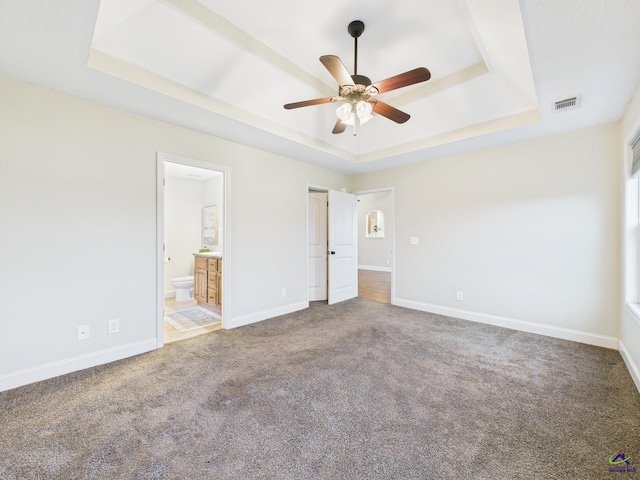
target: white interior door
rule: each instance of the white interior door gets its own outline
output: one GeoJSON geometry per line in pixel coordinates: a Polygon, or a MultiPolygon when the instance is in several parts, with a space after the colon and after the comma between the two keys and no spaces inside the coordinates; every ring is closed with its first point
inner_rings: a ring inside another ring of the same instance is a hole
{"type": "Polygon", "coordinates": [[[327,234],[327,201],[328,197],[327,192],[309,192],[308,205],[308,244],[309,301],[316,301],[327,300],[327,248],[328,243],[327,234]]]}
{"type": "Polygon", "coordinates": [[[335,191],[328,191],[328,238],[329,250],[328,273],[329,278],[328,285],[328,305],[356,297],[358,293],[357,228],[357,199],[356,195],[335,191]]]}

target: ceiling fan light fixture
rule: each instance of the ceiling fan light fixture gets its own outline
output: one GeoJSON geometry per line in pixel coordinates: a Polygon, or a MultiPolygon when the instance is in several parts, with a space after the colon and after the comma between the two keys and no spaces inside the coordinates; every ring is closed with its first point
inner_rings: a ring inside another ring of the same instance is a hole
{"type": "Polygon", "coordinates": [[[349,120],[353,113],[353,108],[350,102],[344,102],[343,104],[339,106],[336,110],[336,114],[339,119],[344,123],[346,123],[348,119],[349,120]]]}
{"type": "Polygon", "coordinates": [[[373,109],[372,104],[364,100],[360,100],[355,105],[355,109],[353,103],[349,102],[345,102],[336,109],[336,115],[343,124],[356,127],[356,121],[359,125],[363,125],[373,118],[372,111],[373,109]]]}
{"type": "Polygon", "coordinates": [[[349,117],[343,120],[341,120],[343,124],[350,126],[354,126],[355,128],[356,122],[356,115],[353,113],[349,115],[349,117]]]}
{"type": "Polygon", "coordinates": [[[363,75],[359,75],[357,70],[358,50],[358,37],[364,32],[364,25],[362,21],[356,20],[349,24],[348,31],[354,40],[354,72],[352,76],[338,57],[334,55],[324,55],[320,57],[320,61],[338,83],[339,90],[337,96],[320,98],[285,104],[284,109],[292,109],[342,101],[343,103],[336,109],[337,121],[332,132],[334,134],[344,133],[346,124],[354,127],[354,136],[358,125],[363,125],[373,118],[372,112],[375,108],[375,113],[401,125],[410,119],[410,115],[390,105],[378,100],[368,100],[374,96],[429,80],[431,75],[428,69],[424,67],[417,68],[372,84],[371,80],[363,75]]]}
{"type": "Polygon", "coordinates": [[[372,113],[373,106],[369,102],[361,100],[356,105],[356,113],[361,125],[367,122],[373,118],[372,113]]]}

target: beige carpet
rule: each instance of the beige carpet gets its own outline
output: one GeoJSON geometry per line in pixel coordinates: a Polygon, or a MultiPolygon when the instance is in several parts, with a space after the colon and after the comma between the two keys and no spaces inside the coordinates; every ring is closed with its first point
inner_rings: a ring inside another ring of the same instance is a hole
{"type": "Polygon", "coordinates": [[[313,304],[310,309],[238,329],[218,332],[172,344],[159,351],[12,390],[0,394],[0,479],[559,479],[636,478],[634,473],[611,473],[609,459],[630,458],[630,468],[640,465],[640,397],[618,352],[404,309],[357,298],[339,305],[313,304]]]}

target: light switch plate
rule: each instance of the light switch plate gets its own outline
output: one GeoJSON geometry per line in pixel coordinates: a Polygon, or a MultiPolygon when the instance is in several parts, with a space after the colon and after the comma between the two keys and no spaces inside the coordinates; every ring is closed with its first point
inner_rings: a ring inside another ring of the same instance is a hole
{"type": "Polygon", "coordinates": [[[418,245],[419,243],[419,237],[417,236],[410,236],[410,245],[418,245]]]}

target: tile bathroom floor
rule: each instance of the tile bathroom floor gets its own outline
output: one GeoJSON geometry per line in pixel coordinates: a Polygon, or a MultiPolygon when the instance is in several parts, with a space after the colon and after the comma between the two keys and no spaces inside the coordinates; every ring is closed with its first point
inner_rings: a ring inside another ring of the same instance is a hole
{"type": "MultiPolygon", "coordinates": [[[[167,344],[172,342],[189,338],[219,330],[223,327],[221,323],[183,333],[179,331],[165,321],[164,326],[164,343],[167,344]]],[[[165,313],[168,313],[185,310],[199,306],[194,298],[185,302],[176,302],[174,297],[166,298],[164,305],[165,313]]],[[[219,306],[218,308],[212,308],[212,310],[221,315],[221,310],[219,306]]]]}

